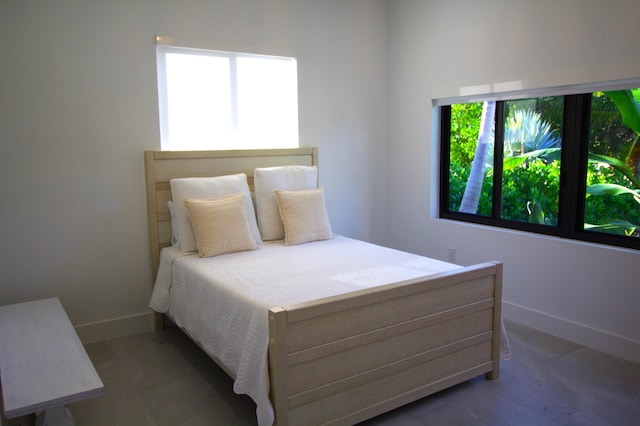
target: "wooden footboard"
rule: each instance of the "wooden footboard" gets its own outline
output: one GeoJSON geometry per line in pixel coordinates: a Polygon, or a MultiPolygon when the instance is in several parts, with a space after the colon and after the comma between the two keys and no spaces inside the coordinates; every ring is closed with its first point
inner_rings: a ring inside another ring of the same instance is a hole
{"type": "Polygon", "coordinates": [[[269,358],[272,400],[278,425],[351,424],[367,419],[482,374],[495,380],[499,374],[502,266],[499,261],[471,266],[458,270],[292,306],[271,308],[269,315],[269,358]]]}

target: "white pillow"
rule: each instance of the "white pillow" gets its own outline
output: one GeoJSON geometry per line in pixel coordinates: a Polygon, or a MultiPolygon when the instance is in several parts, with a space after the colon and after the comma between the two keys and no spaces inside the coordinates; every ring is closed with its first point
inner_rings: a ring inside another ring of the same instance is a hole
{"type": "Polygon", "coordinates": [[[234,194],[239,192],[244,194],[244,200],[246,215],[252,235],[256,243],[261,243],[260,233],[258,229],[246,175],[242,174],[200,178],[179,178],[171,179],[170,183],[179,233],[180,247],[182,251],[197,251],[197,246],[191,221],[183,200],[187,198],[198,199],[208,199],[221,197],[234,194]]]}
{"type": "Polygon", "coordinates": [[[292,191],[317,188],[318,174],[317,166],[278,166],[280,167],[256,168],[254,172],[254,183],[256,204],[257,220],[262,240],[278,240],[284,238],[284,230],[278,209],[274,189],[292,191]]]}
{"type": "Polygon", "coordinates": [[[175,247],[180,247],[179,235],[178,226],[178,222],[176,217],[174,204],[173,201],[168,201],[167,204],[170,216],[171,230],[171,245],[175,247]]]}
{"type": "Polygon", "coordinates": [[[200,257],[211,257],[223,254],[242,251],[254,250],[259,247],[252,236],[247,219],[243,192],[212,199],[183,199],[189,213],[193,227],[200,257]]]}
{"type": "Polygon", "coordinates": [[[275,190],[276,198],[284,228],[285,237],[284,238],[285,245],[295,245],[314,241],[327,240],[332,238],[331,230],[325,205],[323,188],[295,191],[287,191],[275,190]]]}

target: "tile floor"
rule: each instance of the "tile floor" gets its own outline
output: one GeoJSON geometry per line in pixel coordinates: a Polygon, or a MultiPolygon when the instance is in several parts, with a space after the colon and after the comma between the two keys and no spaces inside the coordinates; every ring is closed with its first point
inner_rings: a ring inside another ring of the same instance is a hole
{"type": "MultiPolygon", "coordinates": [[[[363,423],[370,426],[395,425],[409,426],[428,425],[636,425],[640,424],[640,366],[513,323],[507,323],[513,358],[502,363],[500,379],[492,382],[480,377],[363,423]]],[[[161,332],[152,332],[90,344],[86,347],[105,385],[104,396],[68,406],[77,426],[212,425],[255,425],[254,405],[250,399],[233,393],[231,380],[196,346],[174,327],[161,332]]]]}

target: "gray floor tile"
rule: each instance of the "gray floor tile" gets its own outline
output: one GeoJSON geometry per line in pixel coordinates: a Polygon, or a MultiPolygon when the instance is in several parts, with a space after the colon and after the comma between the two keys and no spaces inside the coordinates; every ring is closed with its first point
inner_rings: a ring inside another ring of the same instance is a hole
{"type": "MultiPolygon", "coordinates": [[[[511,426],[516,425],[636,425],[640,415],[640,365],[613,357],[517,324],[507,323],[513,355],[511,360],[502,362],[500,379],[492,381],[479,377],[363,423],[367,426],[472,425],[511,426]]],[[[68,406],[78,426],[151,425],[156,426],[255,425],[255,406],[249,397],[234,394],[232,380],[176,327],[159,332],[153,332],[86,345],[87,350],[106,387],[103,396],[68,406]]]]}

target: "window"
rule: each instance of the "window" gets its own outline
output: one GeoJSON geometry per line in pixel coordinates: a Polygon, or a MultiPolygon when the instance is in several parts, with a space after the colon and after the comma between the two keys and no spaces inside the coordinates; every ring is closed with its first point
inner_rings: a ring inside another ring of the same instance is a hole
{"type": "Polygon", "coordinates": [[[158,44],[156,48],[157,58],[161,146],[163,150],[284,148],[298,147],[297,80],[296,59],[289,57],[241,53],[180,47],[158,44]]]}
{"type": "Polygon", "coordinates": [[[441,106],[441,140],[440,217],[516,229],[569,238],[640,249],[640,89],[623,89],[588,93],[478,102],[448,103],[441,106]]]}

